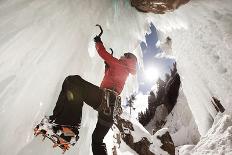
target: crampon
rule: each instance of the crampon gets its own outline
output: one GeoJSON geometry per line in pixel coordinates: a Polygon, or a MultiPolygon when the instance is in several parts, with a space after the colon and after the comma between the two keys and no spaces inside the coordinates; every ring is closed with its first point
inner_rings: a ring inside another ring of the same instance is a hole
{"type": "Polygon", "coordinates": [[[44,117],[40,123],[34,128],[34,135],[37,136],[42,135],[44,140],[47,138],[53,142],[53,146],[54,148],[57,147],[61,148],[63,151],[63,155],[70,147],[75,145],[79,137],[78,136],[78,132],[79,126],[60,125],[60,124],[53,123],[49,118],[50,117],[44,117]]]}

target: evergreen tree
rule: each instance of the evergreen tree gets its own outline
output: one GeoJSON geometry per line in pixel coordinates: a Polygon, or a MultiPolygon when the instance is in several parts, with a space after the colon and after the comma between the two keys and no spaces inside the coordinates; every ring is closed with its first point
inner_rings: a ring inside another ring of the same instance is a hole
{"type": "Polygon", "coordinates": [[[175,61],[173,64],[173,69],[170,69],[171,75],[171,77],[175,77],[174,76],[177,72],[177,65],[175,61]]]}
{"type": "Polygon", "coordinates": [[[136,99],[135,94],[133,94],[128,98],[127,99],[127,105],[125,105],[130,107],[130,116],[131,114],[131,108],[135,109],[133,104],[135,100],[136,99]]]}
{"type": "Polygon", "coordinates": [[[165,85],[166,85],[165,81],[163,81],[160,77],[157,81],[157,85],[158,89],[157,94],[157,100],[160,106],[161,103],[162,105],[161,101],[162,102],[165,91],[165,85]]]}
{"type": "Polygon", "coordinates": [[[167,72],[165,75],[165,82],[169,81],[169,80],[171,77],[167,72]]]}

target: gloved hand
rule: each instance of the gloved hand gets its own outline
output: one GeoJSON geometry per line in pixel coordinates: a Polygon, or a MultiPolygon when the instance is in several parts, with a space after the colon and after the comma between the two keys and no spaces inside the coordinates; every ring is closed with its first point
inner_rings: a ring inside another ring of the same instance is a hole
{"type": "Polygon", "coordinates": [[[102,42],[100,36],[96,36],[95,38],[94,36],[94,41],[95,43],[100,42],[102,42]]]}

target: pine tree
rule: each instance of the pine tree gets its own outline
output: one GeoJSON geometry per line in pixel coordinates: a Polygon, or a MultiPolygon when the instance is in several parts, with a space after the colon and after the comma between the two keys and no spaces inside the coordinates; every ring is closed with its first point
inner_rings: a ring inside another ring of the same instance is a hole
{"type": "Polygon", "coordinates": [[[174,76],[177,72],[177,65],[175,61],[173,64],[173,69],[170,69],[171,75],[171,77],[175,77],[174,76]]]}
{"type": "Polygon", "coordinates": [[[171,74],[170,76],[167,72],[165,75],[165,82],[169,81],[170,77],[171,79],[171,74]]]}
{"type": "Polygon", "coordinates": [[[166,85],[165,81],[163,81],[160,77],[157,81],[158,90],[157,93],[157,100],[160,106],[161,103],[162,105],[161,101],[162,102],[164,96],[165,90],[165,85],[166,85]]]}
{"type": "Polygon", "coordinates": [[[127,106],[131,107],[130,108],[130,116],[131,114],[131,108],[135,109],[133,104],[135,100],[136,99],[135,94],[133,94],[128,98],[127,99],[127,106]]]}

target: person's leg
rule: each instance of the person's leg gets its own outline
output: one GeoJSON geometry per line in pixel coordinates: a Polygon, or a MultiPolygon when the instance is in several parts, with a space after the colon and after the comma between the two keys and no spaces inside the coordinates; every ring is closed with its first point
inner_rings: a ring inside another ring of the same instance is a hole
{"type": "Polygon", "coordinates": [[[102,101],[103,91],[98,87],[84,80],[79,76],[77,75],[73,75],[75,76],[68,76],[64,81],[62,87],[62,89],[55,107],[53,111],[53,115],[50,117],[55,120],[55,122],[59,124],[70,125],[78,125],[80,124],[82,111],[83,101],[87,104],[95,109],[97,109],[101,103],[102,101]]]}
{"type": "MultiPolygon", "coordinates": [[[[100,111],[98,117],[98,121],[95,129],[92,135],[92,147],[93,155],[107,155],[107,152],[105,143],[103,143],[103,140],[105,136],[108,132],[109,130],[112,126],[114,122],[113,119],[113,114],[109,115],[109,116],[104,114],[102,111],[100,111]]],[[[111,110],[113,110],[113,107],[111,107],[111,110]]]]}
{"type": "Polygon", "coordinates": [[[107,152],[105,143],[103,143],[103,140],[109,129],[109,127],[104,126],[98,123],[97,124],[95,130],[92,136],[92,149],[93,155],[107,155],[107,152]]]}

